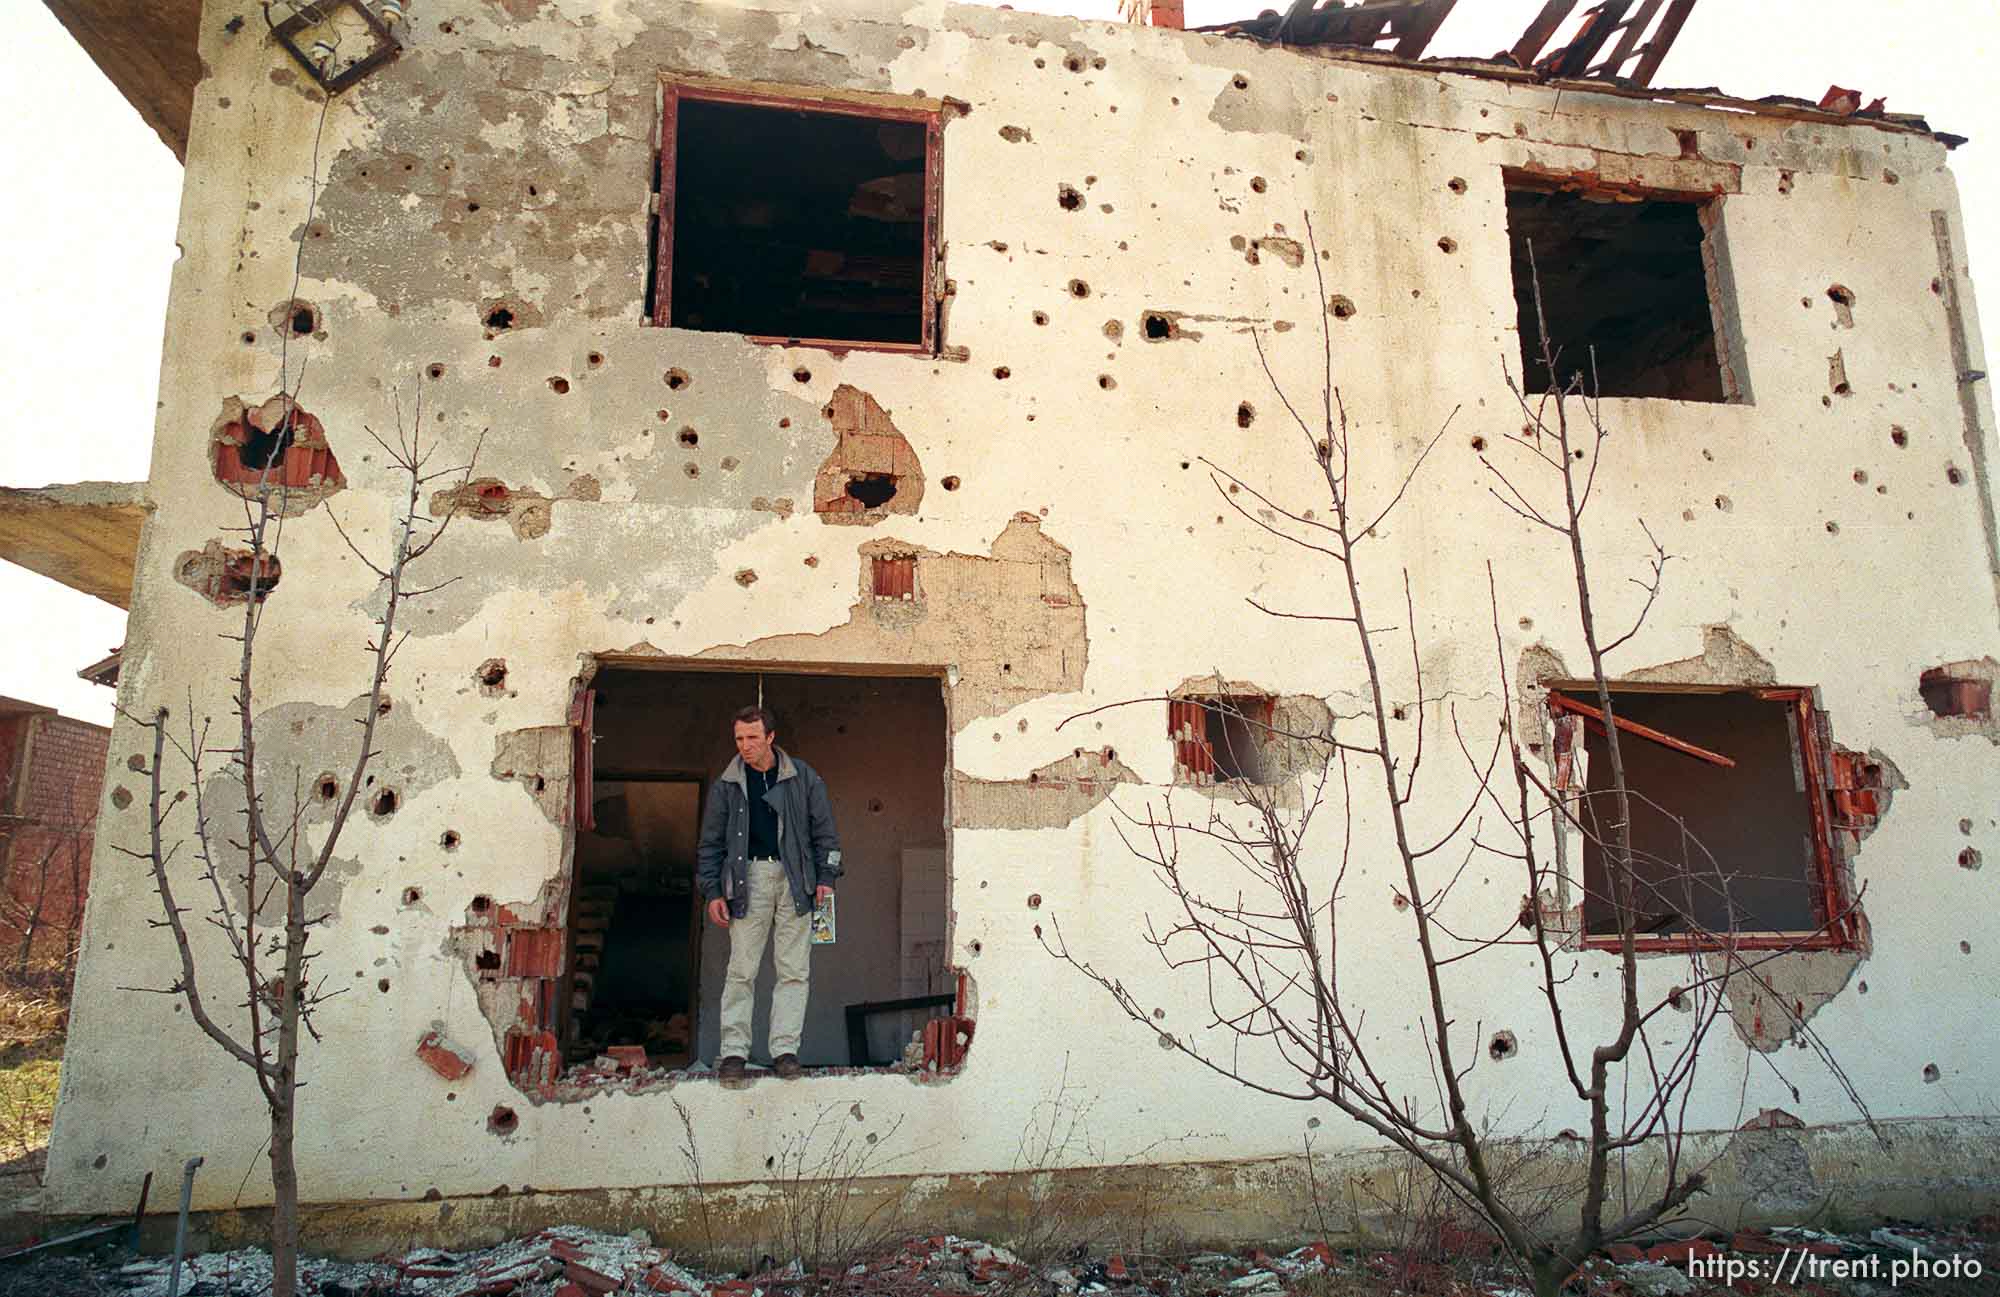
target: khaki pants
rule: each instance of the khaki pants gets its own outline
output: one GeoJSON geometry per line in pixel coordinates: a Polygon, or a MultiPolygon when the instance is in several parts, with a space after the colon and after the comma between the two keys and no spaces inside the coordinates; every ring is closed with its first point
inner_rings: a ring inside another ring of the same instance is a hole
{"type": "Polygon", "coordinates": [[[748,875],[748,914],[732,920],[729,928],[730,954],[720,1004],[720,1057],[750,1057],[755,983],[767,942],[772,945],[775,980],[767,1039],[772,1059],[798,1052],[809,994],[811,914],[797,915],[784,865],[775,861],[751,860],[748,875]]]}

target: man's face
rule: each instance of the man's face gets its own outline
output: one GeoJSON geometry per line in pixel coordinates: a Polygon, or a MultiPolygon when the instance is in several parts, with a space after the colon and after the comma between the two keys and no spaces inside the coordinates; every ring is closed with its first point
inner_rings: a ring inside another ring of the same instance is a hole
{"type": "Polygon", "coordinates": [[[737,721],[734,726],[734,739],[736,748],[745,764],[759,770],[767,770],[773,763],[772,749],[775,737],[775,732],[767,732],[761,721],[737,721]]]}

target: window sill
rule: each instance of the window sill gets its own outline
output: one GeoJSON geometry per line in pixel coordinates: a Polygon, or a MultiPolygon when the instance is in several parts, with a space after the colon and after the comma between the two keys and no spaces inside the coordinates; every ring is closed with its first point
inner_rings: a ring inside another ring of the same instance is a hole
{"type": "MultiPolygon", "coordinates": [[[[1859,949],[1859,942],[1851,935],[1843,932],[1816,930],[1796,933],[1766,932],[1719,935],[1641,935],[1634,938],[1635,951],[1642,954],[1677,954],[1722,953],[1734,951],[1845,951],[1859,949]]],[[[1617,934],[1586,934],[1581,943],[1585,950],[1616,952],[1622,947],[1617,934]]]]}

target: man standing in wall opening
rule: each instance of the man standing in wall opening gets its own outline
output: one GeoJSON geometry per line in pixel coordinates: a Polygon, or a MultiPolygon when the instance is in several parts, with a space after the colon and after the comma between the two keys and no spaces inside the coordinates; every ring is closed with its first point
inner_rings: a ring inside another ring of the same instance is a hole
{"type": "Polygon", "coordinates": [[[809,765],[776,747],[775,718],[759,705],[737,711],[732,724],[737,755],[713,784],[704,812],[697,855],[697,881],[709,921],[730,934],[730,954],[720,1004],[720,1077],[724,1082],[742,1081],[750,1051],[755,979],[768,941],[772,948],[775,977],[768,1038],[773,1070],[783,1079],[800,1075],[798,1051],[809,994],[811,916],[816,905],[830,896],[842,872],[841,853],[824,780],[809,765]]]}

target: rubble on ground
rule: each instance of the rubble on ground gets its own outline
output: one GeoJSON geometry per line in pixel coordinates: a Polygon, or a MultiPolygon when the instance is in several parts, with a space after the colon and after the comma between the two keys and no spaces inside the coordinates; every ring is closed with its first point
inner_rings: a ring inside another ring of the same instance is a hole
{"type": "MultiPolygon", "coordinates": [[[[302,1297],[606,1297],[611,1294],[686,1294],[690,1297],[800,1297],[831,1293],[878,1297],[1272,1297],[1411,1293],[1455,1297],[1525,1297],[1525,1284],[1500,1258],[1490,1238],[1453,1227],[1422,1253],[1316,1243],[1274,1254],[1259,1248],[1171,1257],[1075,1248],[1056,1260],[1033,1264],[1002,1246],[951,1235],[923,1236],[850,1253],[815,1269],[765,1256],[754,1269],[729,1274],[706,1271],[654,1244],[643,1230],[620,1236],[564,1225],[485,1249],[452,1251],[421,1247],[400,1256],[357,1262],[308,1259],[301,1264],[302,1297]]],[[[1594,1297],[1685,1297],[1812,1292],[1841,1297],[1910,1293],[1961,1294],[1982,1290],[2000,1219],[1986,1218],[1970,1234],[1905,1225],[1849,1235],[1799,1228],[1740,1231],[1727,1238],[1614,1244],[1579,1270],[1569,1290],[1594,1297]],[[1892,1285],[1896,1264],[1907,1267],[1892,1285]]],[[[191,1255],[180,1267],[180,1297],[252,1297],[270,1292],[272,1262],[262,1249],[191,1255]]],[[[65,1290],[167,1297],[172,1263],[163,1256],[133,1260],[128,1253],[94,1264],[95,1288],[65,1290]]],[[[0,1294],[33,1291],[33,1262],[0,1262],[0,1294]]],[[[46,1258],[43,1265],[76,1266],[77,1258],[46,1258]]]]}

